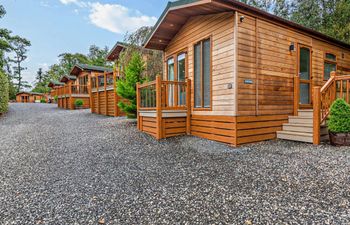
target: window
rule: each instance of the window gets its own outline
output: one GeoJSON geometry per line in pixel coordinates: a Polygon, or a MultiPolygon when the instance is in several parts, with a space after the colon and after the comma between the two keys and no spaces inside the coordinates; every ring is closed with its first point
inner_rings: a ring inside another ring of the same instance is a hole
{"type": "Polygon", "coordinates": [[[210,108],[211,104],[211,44],[210,39],[206,39],[201,41],[194,46],[194,108],[210,108]]]}
{"type": "Polygon", "coordinates": [[[332,71],[336,71],[337,67],[336,59],[336,55],[330,53],[326,53],[325,55],[324,68],[324,80],[328,80],[332,71]]]}

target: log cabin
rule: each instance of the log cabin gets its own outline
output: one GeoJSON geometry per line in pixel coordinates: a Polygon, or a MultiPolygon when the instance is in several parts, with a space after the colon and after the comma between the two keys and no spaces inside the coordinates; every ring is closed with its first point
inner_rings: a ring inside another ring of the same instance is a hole
{"type": "Polygon", "coordinates": [[[16,102],[21,103],[34,103],[38,101],[40,102],[41,99],[45,99],[46,101],[46,97],[45,94],[33,92],[27,92],[23,91],[16,94],[16,102]]]}
{"type": "Polygon", "coordinates": [[[120,54],[123,52],[127,45],[127,44],[118,41],[108,54],[106,58],[108,62],[109,61],[114,62],[116,66],[113,72],[109,71],[99,72],[92,72],[90,78],[90,104],[92,113],[100,114],[108,116],[114,116],[116,117],[121,116],[125,116],[125,113],[119,108],[118,103],[120,101],[124,101],[121,97],[117,95],[116,90],[116,82],[120,75],[121,68],[119,62],[118,62],[120,54]]]}
{"type": "Polygon", "coordinates": [[[138,129],[151,135],[158,139],[187,134],[225,143],[235,146],[278,138],[320,144],[321,139],[326,137],[327,129],[324,124],[329,112],[330,105],[337,97],[345,98],[349,103],[350,45],[320,33],[235,0],[179,0],[168,4],[152,31],[144,45],[146,48],[164,51],[164,75],[151,82],[137,85],[138,129]]]}
{"type": "Polygon", "coordinates": [[[80,99],[84,102],[82,108],[86,109],[90,108],[90,95],[89,91],[91,74],[96,72],[99,73],[108,72],[112,72],[112,69],[104,67],[87,65],[85,64],[76,64],[72,69],[70,75],[65,75],[60,79],[60,83],[61,81],[65,85],[57,88],[58,103],[58,107],[61,108],[73,110],[76,109],[75,102],[78,99],[80,99]]]}
{"type": "Polygon", "coordinates": [[[55,97],[57,96],[57,89],[60,87],[64,86],[64,83],[60,82],[61,81],[51,80],[48,85],[49,88],[51,88],[51,90],[48,98],[48,102],[51,103],[56,103],[55,97]]]}

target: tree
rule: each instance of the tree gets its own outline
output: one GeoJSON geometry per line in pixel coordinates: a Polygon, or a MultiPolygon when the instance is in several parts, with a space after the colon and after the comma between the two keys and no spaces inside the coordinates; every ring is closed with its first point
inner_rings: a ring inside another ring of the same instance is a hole
{"type": "Polygon", "coordinates": [[[137,102],[136,95],[136,85],[139,81],[141,84],[144,80],[141,75],[144,69],[144,63],[140,54],[141,53],[134,52],[129,63],[125,69],[125,76],[117,81],[117,94],[125,99],[127,99],[129,103],[119,102],[118,106],[126,113],[129,118],[136,118],[137,109],[136,100],[137,102]]]}
{"type": "Polygon", "coordinates": [[[6,76],[3,72],[0,71],[0,114],[6,112],[7,112],[8,108],[9,93],[7,92],[9,91],[8,80],[6,76]]]}
{"type": "Polygon", "coordinates": [[[71,70],[73,67],[75,65],[79,63],[84,64],[89,64],[89,60],[88,57],[83,54],[79,53],[71,54],[73,53],[63,53],[58,56],[60,58],[59,61],[60,61],[59,65],[62,73],[61,75],[65,75],[70,74],[71,70]]]}
{"type": "Polygon", "coordinates": [[[152,27],[145,27],[147,26],[139,28],[136,32],[130,34],[126,34],[124,41],[129,44],[126,49],[121,53],[119,62],[124,68],[124,65],[128,65],[134,53],[137,52],[144,58],[146,58],[146,62],[144,71],[142,77],[150,80],[154,80],[157,75],[162,75],[163,67],[163,54],[161,51],[146,49],[142,47],[151,31],[152,31],[152,27]]]}
{"type": "Polygon", "coordinates": [[[99,47],[95,45],[91,45],[89,49],[88,60],[89,58],[89,64],[97,66],[102,66],[107,67],[111,66],[109,62],[107,62],[106,58],[109,52],[109,50],[107,46],[106,46],[103,48],[99,48],[99,47]]]}
{"type": "Polygon", "coordinates": [[[17,81],[16,86],[17,84],[17,90],[18,92],[24,88],[26,88],[30,87],[30,86],[27,81],[24,81],[22,75],[22,71],[28,69],[24,67],[23,68],[22,64],[27,58],[28,47],[32,45],[31,44],[30,41],[24,38],[18,36],[14,36],[11,40],[11,47],[14,51],[15,55],[13,59],[10,59],[11,62],[15,63],[15,65],[13,68],[14,72],[13,78],[17,81]]]}
{"type": "Polygon", "coordinates": [[[43,81],[43,73],[42,68],[39,68],[37,72],[37,76],[36,77],[37,83],[42,83],[43,81]]]}

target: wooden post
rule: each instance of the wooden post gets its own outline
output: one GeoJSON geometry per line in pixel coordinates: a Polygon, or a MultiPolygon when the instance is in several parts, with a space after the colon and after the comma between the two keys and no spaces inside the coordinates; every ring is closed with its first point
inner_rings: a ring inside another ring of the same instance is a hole
{"type": "Polygon", "coordinates": [[[162,137],[162,115],[161,98],[161,77],[158,75],[156,78],[156,136],[157,140],[161,139],[162,137]]]}
{"type": "Polygon", "coordinates": [[[335,71],[332,71],[331,74],[331,79],[332,79],[334,80],[333,85],[333,89],[331,97],[331,103],[332,103],[336,100],[337,92],[336,87],[337,81],[335,80],[336,76],[337,75],[335,71]]]}
{"type": "Polygon", "coordinates": [[[299,75],[295,75],[297,76],[294,76],[294,102],[293,106],[294,116],[297,116],[298,115],[299,99],[299,90],[300,84],[299,75]]]}
{"type": "Polygon", "coordinates": [[[105,115],[108,115],[108,105],[107,90],[107,74],[105,70],[104,75],[104,86],[105,102],[105,115]]]}
{"type": "Polygon", "coordinates": [[[89,82],[89,87],[88,85],[89,90],[88,90],[90,98],[89,100],[90,102],[91,113],[94,113],[93,99],[92,88],[92,76],[95,74],[93,73],[92,72],[90,76],[88,76],[89,82]]]}
{"type": "Polygon", "coordinates": [[[99,96],[99,74],[97,74],[96,79],[96,92],[97,90],[96,95],[97,100],[96,98],[97,106],[97,114],[100,114],[100,103],[99,99],[100,101],[99,96]]]}
{"type": "Polygon", "coordinates": [[[139,87],[140,83],[138,82],[137,81],[136,88],[136,101],[137,99],[136,103],[137,111],[136,110],[137,120],[137,126],[138,130],[141,130],[141,126],[139,113],[140,107],[140,95],[139,91],[140,91],[139,87]]]}
{"type": "Polygon", "coordinates": [[[68,100],[69,104],[68,102],[69,106],[69,109],[73,110],[74,108],[72,96],[72,84],[70,81],[68,87],[69,88],[68,93],[69,91],[69,102],[68,100]]]}
{"type": "Polygon", "coordinates": [[[320,119],[321,113],[321,88],[319,87],[314,87],[313,90],[313,144],[315,145],[319,145],[320,143],[320,133],[321,117],[320,119]]]}
{"type": "Polygon", "coordinates": [[[186,98],[187,112],[186,127],[186,131],[187,135],[190,135],[191,131],[191,80],[189,79],[187,79],[186,94],[186,98]]]}
{"type": "Polygon", "coordinates": [[[118,100],[119,102],[117,91],[117,84],[116,80],[117,78],[117,74],[115,70],[113,73],[113,82],[114,90],[113,88],[114,92],[114,116],[118,117],[119,116],[118,105],[118,100]]]}

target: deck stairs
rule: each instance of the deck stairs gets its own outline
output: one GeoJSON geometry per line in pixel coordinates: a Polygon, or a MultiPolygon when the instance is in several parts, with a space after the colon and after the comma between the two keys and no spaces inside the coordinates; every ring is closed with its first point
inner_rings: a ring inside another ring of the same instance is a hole
{"type": "MultiPolygon", "coordinates": [[[[298,110],[298,116],[289,116],[288,123],[284,124],[283,125],[283,130],[277,132],[277,138],[282,139],[302,142],[313,143],[313,110],[311,109],[305,109],[303,110],[298,110]]],[[[324,124],[322,125],[321,126],[321,133],[320,131],[322,141],[326,141],[328,138],[328,132],[327,128],[324,124]]]]}

